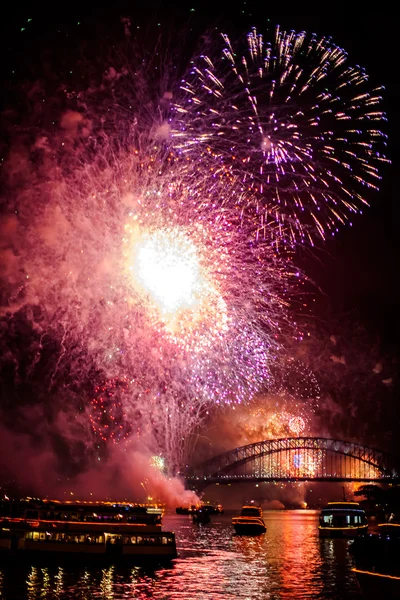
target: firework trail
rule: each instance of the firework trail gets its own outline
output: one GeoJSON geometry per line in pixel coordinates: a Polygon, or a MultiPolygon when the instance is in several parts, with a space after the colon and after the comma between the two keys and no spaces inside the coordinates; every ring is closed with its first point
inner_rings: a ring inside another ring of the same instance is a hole
{"type": "Polygon", "coordinates": [[[348,221],[366,205],[369,191],[378,189],[380,179],[379,166],[387,160],[385,156],[386,136],[381,130],[382,122],[386,120],[382,107],[382,88],[372,88],[365,71],[360,66],[351,66],[346,53],[329,38],[293,32],[283,32],[278,26],[273,34],[265,37],[253,29],[248,33],[246,41],[232,42],[225,33],[213,39],[200,55],[192,61],[190,72],[181,83],[182,98],[176,101],[170,125],[175,148],[186,156],[200,156],[217,173],[228,173],[238,178],[242,188],[253,192],[253,210],[262,227],[275,222],[279,236],[287,236],[290,243],[309,242],[335,234],[339,226],[348,221]]]}

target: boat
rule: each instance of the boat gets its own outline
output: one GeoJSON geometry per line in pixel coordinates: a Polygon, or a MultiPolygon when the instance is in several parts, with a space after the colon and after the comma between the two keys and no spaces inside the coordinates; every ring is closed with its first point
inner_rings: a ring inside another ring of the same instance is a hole
{"type": "Polygon", "coordinates": [[[224,511],[222,505],[219,504],[215,506],[208,504],[201,504],[196,506],[192,505],[189,507],[175,507],[176,514],[181,515],[193,515],[200,507],[204,511],[211,515],[219,514],[223,514],[224,511]]]}
{"type": "Polygon", "coordinates": [[[201,506],[202,510],[207,511],[209,515],[223,514],[224,510],[221,504],[216,505],[216,506],[208,504],[204,504],[201,506]]]}
{"type": "Polygon", "coordinates": [[[192,512],[194,507],[178,507],[174,510],[176,510],[176,514],[181,515],[190,515],[192,512]]]}
{"type": "Polygon", "coordinates": [[[132,504],[127,502],[65,502],[29,498],[18,500],[0,500],[0,556],[5,557],[43,556],[52,557],[88,557],[120,559],[138,559],[149,558],[172,559],[177,556],[175,536],[173,532],[162,531],[162,509],[153,505],[132,504]]]}
{"type": "Polygon", "coordinates": [[[355,539],[349,549],[354,559],[355,566],[352,570],[356,577],[357,581],[365,600],[369,600],[373,598],[384,598],[388,600],[400,599],[400,564],[399,560],[400,552],[400,522],[398,523],[384,523],[378,526],[378,530],[364,537],[355,539]]]}
{"type": "Polygon", "coordinates": [[[324,538],[328,537],[330,538],[335,537],[354,538],[361,535],[366,535],[368,528],[368,524],[366,514],[358,502],[346,502],[331,502],[321,510],[319,521],[319,537],[324,538]]]}
{"type": "Polygon", "coordinates": [[[263,519],[263,513],[261,508],[253,505],[243,505],[240,515],[232,518],[232,523],[237,535],[259,535],[265,533],[267,529],[263,519]]]}
{"type": "Polygon", "coordinates": [[[192,511],[192,519],[193,523],[202,524],[206,524],[210,522],[211,521],[210,514],[203,506],[199,508],[192,511]]]}
{"type": "Polygon", "coordinates": [[[358,585],[365,600],[376,600],[381,598],[387,600],[400,600],[400,577],[393,576],[374,572],[361,570],[354,568],[352,570],[356,576],[358,585]]]}

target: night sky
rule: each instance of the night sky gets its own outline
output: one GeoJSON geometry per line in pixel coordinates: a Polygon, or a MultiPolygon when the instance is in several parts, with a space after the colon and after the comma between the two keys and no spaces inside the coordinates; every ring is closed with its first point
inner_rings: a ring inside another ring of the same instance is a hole
{"type": "MultiPolygon", "coordinates": [[[[26,75],[31,77],[45,56],[61,57],[66,47],[73,53],[81,42],[107,44],[115,33],[121,31],[120,17],[131,17],[132,22],[149,31],[148,40],[161,29],[171,40],[170,47],[179,47],[182,67],[195,48],[198,37],[210,27],[223,25],[233,38],[247,31],[254,24],[262,33],[264,24],[273,25],[279,23],[282,29],[304,30],[333,37],[336,43],[348,51],[351,63],[365,67],[373,84],[386,86],[385,107],[387,112],[389,141],[387,154],[393,163],[381,171],[383,178],[380,192],[371,196],[371,207],[355,218],[352,225],[341,228],[335,238],[311,250],[299,251],[298,260],[320,291],[315,293],[313,313],[317,321],[327,333],[332,322],[336,328],[342,321],[347,329],[343,332],[331,331],[336,334],[351,335],[351,323],[360,323],[373,344],[379,339],[380,351],[398,368],[400,341],[398,262],[400,251],[398,228],[400,216],[397,185],[400,168],[400,116],[400,81],[398,75],[398,28],[396,18],[386,13],[359,11],[355,14],[329,10],[325,13],[291,14],[290,10],[271,13],[258,2],[247,2],[233,10],[228,2],[194,2],[184,8],[178,4],[137,6],[133,3],[113,2],[106,8],[84,5],[57,6],[54,2],[49,10],[34,6],[8,7],[8,17],[4,13],[1,22],[1,72],[8,90],[10,80],[23,82],[26,75]]],[[[400,429],[396,406],[399,388],[397,371],[390,396],[390,406],[379,408],[390,413],[393,430],[389,448],[394,452],[398,447],[396,434],[400,429]]],[[[8,388],[3,386],[0,401],[3,411],[3,422],[7,419],[8,388]]],[[[2,154],[6,152],[8,140],[3,137],[2,154]]],[[[10,99],[7,91],[2,107],[7,106],[10,99]]],[[[60,453],[67,452],[59,439],[60,453]]],[[[354,354],[360,350],[354,346],[354,354]]]]}

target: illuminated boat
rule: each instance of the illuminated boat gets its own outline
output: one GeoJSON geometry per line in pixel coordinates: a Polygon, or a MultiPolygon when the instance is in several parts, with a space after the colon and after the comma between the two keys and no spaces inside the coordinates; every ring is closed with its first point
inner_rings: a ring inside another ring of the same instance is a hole
{"type": "Polygon", "coordinates": [[[240,516],[234,517],[232,519],[232,523],[237,535],[259,535],[265,533],[267,529],[264,522],[262,510],[261,508],[253,505],[244,505],[241,510],[240,516]]]}
{"type": "Polygon", "coordinates": [[[354,538],[367,533],[368,525],[366,514],[357,502],[331,502],[321,510],[319,522],[319,536],[323,538],[326,537],[337,537],[354,538]]]}
{"type": "Polygon", "coordinates": [[[356,538],[350,548],[350,552],[354,558],[355,565],[354,572],[363,595],[366,600],[381,598],[389,600],[400,599],[400,523],[385,523],[378,526],[378,531],[361,538],[356,538]]]}
{"type": "Polygon", "coordinates": [[[149,558],[171,559],[177,556],[174,532],[162,531],[162,510],[156,506],[140,505],[123,502],[118,503],[106,502],[65,502],[30,499],[17,500],[0,500],[0,556],[38,556],[57,557],[61,556],[74,557],[88,557],[120,559],[140,559],[149,558]]]}

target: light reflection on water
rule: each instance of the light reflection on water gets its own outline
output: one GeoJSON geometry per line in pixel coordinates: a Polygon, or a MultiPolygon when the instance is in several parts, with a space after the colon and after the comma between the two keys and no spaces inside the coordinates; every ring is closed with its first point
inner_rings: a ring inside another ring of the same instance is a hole
{"type": "Polygon", "coordinates": [[[17,600],[88,600],[95,599],[110,600],[133,599],[181,600],[224,600],[231,599],[260,600],[301,599],[361,600],[351,568],[352,564],[346,540],[320,540],[318,536],[318,513],[313,511],[266,511],[264,515],[268,533],[257,537],[235,537],[231,524],[231,515],[226,514],[212,517],[211,524],[194,526],[188,516],[165,516],[164,527],[176,532],[179,557],[168,566],[152,569],[137,566],[131,567],[112,566],[103,568],[81,564],[57,566],[0,565],[0,598],[17,600]]]}

